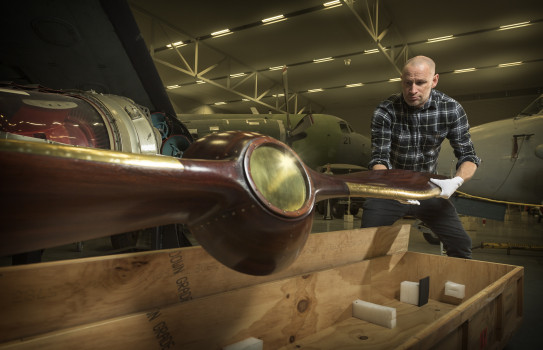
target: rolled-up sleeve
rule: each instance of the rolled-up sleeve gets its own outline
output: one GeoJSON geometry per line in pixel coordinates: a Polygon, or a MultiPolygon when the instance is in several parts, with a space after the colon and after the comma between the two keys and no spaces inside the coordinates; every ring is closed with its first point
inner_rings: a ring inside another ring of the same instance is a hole
{"type": "Polygon", "coordinates": [[[372,145],[372,156],[368,166],[370,170],[374,165],[379,164],[385,165],[389,169],[393,168],[390,161],[391,143],[391,120],[387,110],[381,106],[375,109],[371,125],[372,145]]]}
{"type": "Polygon", "coordinates": [[[459,103],[456,107],[456,118],[452,123],[447,137],[450,141],[451,146],[458,161],[457,164],[457,168],[466,161],[470,161],[479,166],[481,161],[480,159],[476,154],[469,130],[470,128],[467,116],[464,110],[459,103]]]}

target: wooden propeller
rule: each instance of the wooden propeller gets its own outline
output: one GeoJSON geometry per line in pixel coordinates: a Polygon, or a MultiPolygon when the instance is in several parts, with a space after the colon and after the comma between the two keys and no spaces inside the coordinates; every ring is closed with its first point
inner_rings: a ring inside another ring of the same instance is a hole
{"type": "Polygon", "coordinates": [[[439,195],[440,189],[428,181],[431,174],[397,170],[360,172],[342,176],[320,174],[306,167],[297,155],[286,145],[270,137],[248,132],[224,132],[210,135],[193,143],[181,159],[163,156],[133,154],[88,148],[0,139],[0,194],[4,204],[0,214],[0,255],[4,256],[156,226],[177,223],[186,223],[197,240],[215,259],[235,270],[252,275],[266,275],[279,271],[292,263],[300,252],[311,230],[314,204],[323,199],[348,196],[405,199],[426,199],[439,195]]]}

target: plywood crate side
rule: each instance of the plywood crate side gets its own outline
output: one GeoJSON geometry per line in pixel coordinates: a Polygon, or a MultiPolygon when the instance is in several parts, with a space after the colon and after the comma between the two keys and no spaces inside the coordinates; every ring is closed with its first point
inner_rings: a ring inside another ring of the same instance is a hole
{"type": "Polygon", "coordinates": [[[462,313],[462,318],[468,326],[467,339],[467,347],[471,349],[479,348],[483,344],[496,348],[501,348],[505,346],[513,334],[520,326],[522,319],[523,289],[522,285],[523,281],[523,267],[517,267],[484,289],[479,295],[472,297],[468,303],[460,305],[459,309],[462,313]]]}
{"type": "Polygon", "coordinates": [[[350,318],[352,301],[358,298],[367,299],[369,294],[369,261],[362,261],[355,263],[317,272],[259,284],[192,300],[185,303],[179,303],[162,308],[53,332],[3,345],[13,349],[50,349],[67,348],[90,349],[104,348],[127,349],[147,349],[159,346],[159,342],[168,340],[171,349],[218,349],[251,336],[263,339],[266,349],[275,349],[316,333],[342,320],[350,318]]]}
{"type": "Polygon", "coordinates": [[[363,260],[369,257],[406,252],[409,238],[409,225],[376,228],[347,230],[311,235],[297,260],[286,270],[267,276],[251,276],[234,271],[219,263],[200,247],[193,247],[80,259],[0,268],[0,308],[5,316],[0,319],[0,342],[56,330],[165,306],[256,284],[363,260]]]}
{"type": "MultiPolygon", "coordinates": [[[[175,349],[218,349],[249,337],[263,339],[265,349],[325,349],[358,348],[381,349],[478,348],[482,333],[491,348],[502,348],[522,320],[523,267],[411,252],[405,251],[409,228],[388,227],[368,230],[354,230],[312,235],[298,260],[288,269],[276,275],[264,277],[247,276],[225,268],[199,248],[183,249],[132,255],[94,261],[85,267],[84,263],[72,270],[65,265],[67,278],[60,276],[50,286],[67,287],[70,293],[64,303],[56,303],[69,316],[70,310],[83,314],[90,306],[76,291],[88,292],[98,290],[98,294],[86,294],[90,301],[103,297],[104,301],[96,301],[95,310],[101,310],[124,294],[126,298],[122,303],[138,302],[133,312],[111,316],[100,311],[102,319],[90,319],[77,325],[57,323],[54,330],[42,330],[20,340],[0,341],[0,349],[50,349],[67,348],[90,349],[102,348],[133,349],[166,348],[175,349]],[[397,308],[397,327],[390,329],[352,318],[352,301],[359,299],[397,308]],[[420,307],[399,302],[400,283],[405,280],[417,280],[430,275],[430,301],[420,307]],[[131,293],[150,293],[160,282],[166,293],[173,293],[176,301],[142,310],[144,303],[131,293]],[[442,298],[444,285],[447,280],[466,285],[466,296],[458,306],[442,298]],[[193,299],[180,302],[178,295],[189,292],[193,299]],[[75,276],[84,273],[95,282],[87,282],[75,276]],[[84,287],[78,286],[74,281],[89,283],[84,287]],[[109,299],[107,292],[117,295],[109,299]]],[[[34,290],[48,284],[20,280],[7,269],[8,275],[0,274],[0,281],[13,281],[34,290]]],[[[32,306],[38,308],[59,297],[60,292],[52,296],[26,298],[32,306]]],[[[33,309],[19,302],[10,312],[22,311],[29,316],[33,309]]],[[[30,274],[26,278],[39,276],[30,274]]]]}
{"type": "MultiPolygon", "coordinates": [[[[522,267],[473,260],[459,259],[420,253],[408,252],[400,254],[371,260],[371,302],[384,303],[391,299],[399,300],[400,283],[405,280],[414,281],[430,276],[430,298],[451,305],[451,298],[444,295],[444,284],[449,280],[466,285],[466,297],[461,300],[455,300],[455,304],[462,303],[451,312],[423,328],[402,346],[408,348],[428,348],[434,346],[444,338],[462,339],[465,344],[468,334],[473,335],[473,323],[468,323],[474,316],[482,312],[490,315],[482,322],[475,321],[475,324],[487,325],[486,335],[490,341],[494,343],[494,331],[488,331],[488,327],[499,330],[500,334],[511,334],[517,327],[522,315],[522,267]],[[500,307],[502,311],[499,315],[488,311],[495,306],[487,305],[499,296],[501,297],[500,307]],[[517,315],[509,318],[508,315],[517,315]],[[499,321],[499,325],[493,324],[499,321]]],[[[500,335],[497,339],[502,342],[505,337],[500,335]]]]}
{"type": "Polygon", "coordinates": [[[477,293],[466,299],[453,310],[456,317],[449,319],[448,315],[427,327],[414,336],[413,348],[438,348],[452,346],[446,342],[462,341],[454,345],[460,348],[473,349],[479,349],[481,339],[486,344],[490,344],[492,348],[501,348],[506,345],[512,334],[520,325],[522,318],[522,299],[523,268],[514,266],[477,261],[469,261],[470,265],[478,265],[477,269],[481,270],[481,266],[493,271],[490,276],[502,274],[497,280],[491,282],[477,293]]]}

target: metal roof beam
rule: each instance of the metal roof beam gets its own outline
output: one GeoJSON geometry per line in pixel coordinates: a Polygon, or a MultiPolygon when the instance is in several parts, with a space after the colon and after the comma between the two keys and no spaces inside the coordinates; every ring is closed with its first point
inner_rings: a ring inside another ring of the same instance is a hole
{"type": "Polygon", "coordinates": [[[340,0],[351,12],[364,29],[370,36],[376,45],[378,49],[385,57],[398,73],[401,75],[401,67],[397,63],[399,57],[406,57],[407,45],[405,45],[399,54],[395,58],[393,50],[391,50],[391,54],[388,53],[386,48],[381,44],[381,40],[385,37],[389,30],[390,26],[380,32],[379,25],[379,13],[380,7],[379,0],[365,0],[366,8],[366,14],[367,20],[364,20],[357,11],[354,6],[354,0],[340,0]],[[370,1],[373,5],[373,12],[370,8],[370,1]]]}

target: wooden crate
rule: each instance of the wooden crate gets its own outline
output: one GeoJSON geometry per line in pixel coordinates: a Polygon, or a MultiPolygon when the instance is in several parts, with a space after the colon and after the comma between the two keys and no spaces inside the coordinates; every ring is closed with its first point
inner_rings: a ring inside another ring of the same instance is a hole
{"type": "Polygon", "coordinates": [[[269,276],[258,277],[241,274],[222,266],[199,247],[186,248],[0,268],[0,349],[51,349],[66,348],[89,349],[218,349],[249,337],[262,338],[265,349],[372,349],[413,348],[466,349],[502,348],[522,321],[523,267],[407,252],[410,225],[312,234],[297,261],[285,271],[269,276]],[[397,327],[390,329],[353,318],[351,314],[352,302],[357,299],[397,308],[397,327]],[[415,281],[430,275],[429,303],[421,307],[399,302],[400,283],[406,280],[415,281]],[[444,296],[444,285],[447,280],[466,285],[466,297],[460,301],[444,296]]]}

